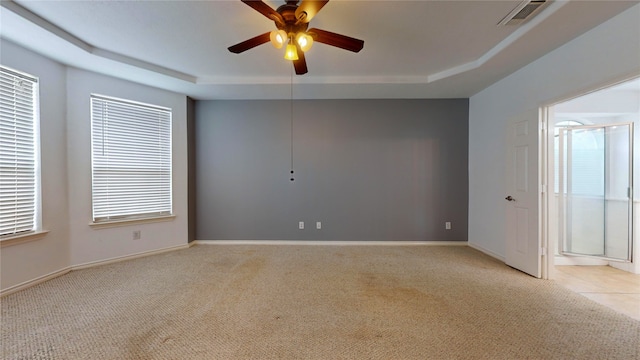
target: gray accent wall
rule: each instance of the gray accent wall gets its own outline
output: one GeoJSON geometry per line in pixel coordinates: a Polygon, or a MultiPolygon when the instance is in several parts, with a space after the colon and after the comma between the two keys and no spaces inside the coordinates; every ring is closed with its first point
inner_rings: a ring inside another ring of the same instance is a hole
{"type": "Polygon", "coordinates": [[[437,100],[315,100],[275,101],[197,101],[195,110],[196,150],[196,238],[200,240],[330,240],[353,241],[466,241],[468,212],[468,99],[441,99],[437,100]],[[305,230],[298,229],[299,221],[305,221],[305,230]],[[452,222],[452,230],[445,230],[446,221],[452,222]],[[318,221],[322,222],[322,230],[315,229],[318,221]],[[292,158],[294,174],[290,174],[292,158]]]}

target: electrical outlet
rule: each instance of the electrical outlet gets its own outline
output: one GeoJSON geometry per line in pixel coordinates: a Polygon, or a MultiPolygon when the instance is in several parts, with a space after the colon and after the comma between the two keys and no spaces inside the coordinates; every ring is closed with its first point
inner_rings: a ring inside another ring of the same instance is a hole
{"type": "Polygon", "coordinates": [[[305,222],[301,221],[299,223],[299,229],[302,230],[304,229],[304,223],[305,222]]]}
{"type": "Polygon", "coordinates": [[[451,228],[451,222],[445,222],[445,228],[446,230],[450,230],[451,228]]]}
{"type": "Polygon", "coordinates": [[[133,231],[133,240],[137,240],[141,239],[141,231],[139,230],[135,231],[133,231]]]}
{"type": "Polygon", "coordinates": [[[316,222],[316,229],[318,229],[318,230],[322,228],[322,225],[320,221],[316,222]]]}

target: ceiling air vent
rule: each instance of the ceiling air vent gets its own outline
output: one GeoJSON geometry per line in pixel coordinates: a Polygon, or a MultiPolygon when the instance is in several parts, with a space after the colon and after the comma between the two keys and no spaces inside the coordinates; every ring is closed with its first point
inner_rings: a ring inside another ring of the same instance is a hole
{"type": "Polygon", "coordinates": [[[521,3],[497,24],[500,26],[507,25],[518,25],[523,23],[527,21],[537,14],[540,10],[548,1],[546,0],[526,0],[521,3]]]}

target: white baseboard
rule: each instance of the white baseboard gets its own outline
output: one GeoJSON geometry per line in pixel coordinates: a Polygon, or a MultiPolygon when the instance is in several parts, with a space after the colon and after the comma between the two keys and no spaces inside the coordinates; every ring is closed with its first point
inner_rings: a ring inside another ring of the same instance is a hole
{"type": "Polygon", "coordinates": [[[103,265],[134,259],[163,253],[178,250],[190,248],[190,244],[182,244],[180,245],[174,246],[153,250],[138,253],[116,257],[107,259],[94,261],[76,265],[71,266],[71,270],[79,270],[93,267],[103,265]]]}
{"type": "Polygon", "coordinates": [[[144,257],[188,248],[195,245],[304,245],[327,246],[468,246],[468,241],[310,241],[262,240],[195,240],[190,243],[148,251],[117,257],[74,265],[4,289],[0,289],[0,297],[8,295],[28,288],[73,271],[144,257]]]}
{"type": "Polygon", "coordinates": [[[505,257],[496,253],[492,251],[475,244],[469,243],[468,246],[481,252],[496,259],[501,261],[502,262],[506,262],[506,261],[505,257]]]}
{"type": "Polygon", "coordinates": [[[8,295],[28,288],[54,278],[68,273],[71,271],[84,269],[107,264],[149,256],[177,250],[189,248],[192,244],[183,244],[181,245],[173,246],[154,250],[137,253],[113,258],[95,261],[77,265],[70,266],[43,276],[15,285],[5,289],[0,289],[0,297],[8,295]]]}
{"type": "Polygon", "coordinates": [[[640,267],[637,267],[634,263],[616,262],[610,262],[609,265],[610,266],[619,270],[620,270],[636,274],[640,274],[640,267]]]}
{"type": "Polygon", "coordinates": [[[39,284],[52,279],[66,274],[71,271],[71,267],[67,267],[60,270],[47,274],[25,282],[18,284],[2,290],[0,290],[0,297],[2,297],[28,288],[39,284]]]}
{"type": "Polygon", "coordinates": [[[554,258],[554,264],[552,265],[559,266],[569,266],[573,265],[588,266],[601,266],[610,264],[606,260],[584,257],[560,256],[556,255],[554,258]]]}
{"type": "Polygon", "coordinates": [[[315,241],[293,240],[196,240],[191,243],[197,245],[292,245],[299,246],[303,245],[312,246],[467,246],[467,241],[315,241]]]}

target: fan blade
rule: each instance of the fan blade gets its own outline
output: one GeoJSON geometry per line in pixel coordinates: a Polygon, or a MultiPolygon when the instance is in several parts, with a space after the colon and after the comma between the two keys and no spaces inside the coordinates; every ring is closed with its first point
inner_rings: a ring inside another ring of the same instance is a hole
{"type": "Polygon", "coordinates": [[[230,52],[238,54],[270,41],[270,31],[237,44],[229,47],[228,49],[230,52]]]}
{"type": "Polygon", "coordinates": [[[297,75],[302,75],[307,73],[308,71],[305,57],[304,53],[300,48],[300,46],[296,45],[298,54],[298,60],[294,60],[293,63],[294,68],[297,75]]]}
{"type": "Polygon", "coordinates": [[[298,19],[298,22],[307,23],[312,19],[329,0],[303,0],[301,4],[298,7],[295,12],[296,19],[298,19]]]}
{"type": "Polygon", "coordinates": [[[277,22],[284,24],[284,20],[281,14],[280,14],[275,10],[261,0],[241,0],[242,2],[251,7],[255,10],[259,12],[268,18],[277,22]]]}
{"type": "Polygon", "coordinates": [[[364,45],[364,41],[350,37],[335,33],[315,28],[313,28],[306,31],[311,35],[315,41],[329,45],[337,47],[357,53],[362,49],[364,45]]]}

